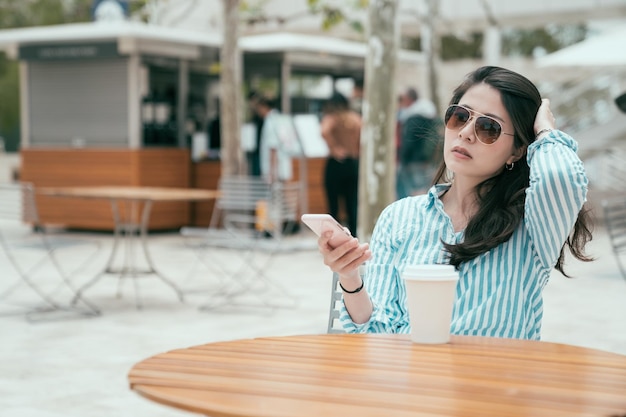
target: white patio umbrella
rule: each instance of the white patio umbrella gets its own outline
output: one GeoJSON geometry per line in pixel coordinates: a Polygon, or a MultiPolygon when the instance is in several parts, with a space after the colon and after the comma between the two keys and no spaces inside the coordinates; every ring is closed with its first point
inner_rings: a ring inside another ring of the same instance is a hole
{"type": "Polygon", "coordinates": [[[568,47],[562,49],[553,53],[537,59],[536,63],[538,67],[569,66],[581,66],[586,67],[593,66],[597,67],[616,66],[622,66],[626,67],[626,25],[622,25],[568,47]]]}

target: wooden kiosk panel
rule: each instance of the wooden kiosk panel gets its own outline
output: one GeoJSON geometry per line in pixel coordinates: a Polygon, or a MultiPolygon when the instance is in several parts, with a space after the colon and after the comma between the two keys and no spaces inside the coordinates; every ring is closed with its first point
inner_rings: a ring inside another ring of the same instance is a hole
{"type": "MultiPolygon", "coordinates": [[[[204,161],[191,164],[188,149],[169,148],[136,150],[28,148],[21,151],[21,179],[40,187],[107,185],[125,185],[216,189],[221,172],[221,161],[204,161]]],[[[62,225],[71,229],[102,230],[113,230],[111,206],[108,201],[38,196],[38,206],[42,223],[62,225]]],[[[153,206],[149,226],[150,230],[172,230],[191,224],[202,227],[208,227],[215,201],[194,203],[182,202],[160,202],[153,206]]],[[[323,185],[323,171],[326,158],[309,158],[307,162],[308,200],[308,212],[321,213],[327,212],[326,198],[323,185]]],[[[298,160],[294,160],[294,180],[298,179],[299,169],[298,160]]]]}
{"type": "MultiPolygon", "coordinates": [[[[134,150],[29,148],[21,151],[21,180],[33,183],[36,187],[57,186],[123,185],[141,186],[190,187],[190,164],[189,151],[185,149],[142,149],[134,150]]],[[[95,230],[113,230],[113,222],[110,202],[38,196],[38,206],[42,223],[63,225],[69,228],[95,230]]],[[[150,230],[175,229],[190,223],[190,203],[168,203],[154,204],[150,221],[150,230]]]]}
{"type": "MultiPolygon", "coordinates": [[[[193,179],[192,183],[194,188],[206,189],[211,190],[216,190],[218,186],[218,181],[221,175],[221,164],[219,160],[210,160],[206,161],[201,161],[193,164],[193,179]]],[[[192,203],[193,209],[193,225],[200,227],[208,227],[210,223],[215,203],[215,201],[209,201],[205,202],[198,202],[192,203]]]]}
{"type": "MultiPolygon", "coordinates": [[[[324,185],[324,171],[326,164],[326,158],[308,158],[306,162],[307,173],[308,205],[308,213],[328,213],[326,195],[324,185]]],[[[294,162],[294,176],[296,180],[299,180],[299,175],[300,171],[299,166],[299,160],[295,159],[294,162]]]]}

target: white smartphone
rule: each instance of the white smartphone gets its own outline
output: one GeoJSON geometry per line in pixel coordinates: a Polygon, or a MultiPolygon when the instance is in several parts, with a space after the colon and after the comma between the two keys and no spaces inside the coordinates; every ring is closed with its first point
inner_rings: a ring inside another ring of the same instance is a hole
{"type": "Polygon", "coordinates": [[[344,243],[352,237],[349,231],[342,226],[338,221],[328,214],[303,214],[301,217],[302,222],[308,226],[317,236],[321,236],[324,231],[332,230],[333,234],[329,241],[329,245],[334,248],[344,243]]]}

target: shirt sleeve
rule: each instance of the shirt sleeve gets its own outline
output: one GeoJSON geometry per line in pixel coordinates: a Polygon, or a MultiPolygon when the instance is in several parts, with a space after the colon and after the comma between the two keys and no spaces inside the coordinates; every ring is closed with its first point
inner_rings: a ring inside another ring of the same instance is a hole
{"type": "Polygon", "coordinates": [[[538,141],[531,144],[528,149],[528,162],[530,169],[530,185],[526,191],[525,212],[525,224],[529,232],[538,257],[545,268],[549,269],[553,268],[558,259],[561,249],[571,232],[581,209],[586,199],[588,182],[582,162],[577,155],[577,143],[568,135],[558,130],[554,130],[538,141]]]}
{"type": "MultiPolygon", "coordinates": [[[[405,307],[406,295],[404,291],[404,285],[400,285],[400,279],[394,259],[397,250],[393,230],[394,218],[398,214],[394,209],[396,203],[387,207],[382,213],[375,226],[370,244],[373,256],[371,260],[367,262],[366,273],[363,279],[373,305],[373,311],[369,321],[362,324],[355,324],[342,302],[340,316],[340,321],[346,331],[352,333],[409,333],[408,314],[405,307]]],[[[397,224],[402,224],[402,220],[396,218],[397,224]]]]}

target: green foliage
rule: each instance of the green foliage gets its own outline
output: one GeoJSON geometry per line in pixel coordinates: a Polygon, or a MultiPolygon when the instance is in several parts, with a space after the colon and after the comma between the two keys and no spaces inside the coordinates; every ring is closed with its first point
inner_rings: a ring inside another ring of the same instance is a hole
{"type": "Polygon", "coordinates": [[[321,12],[323,16],[322,27],[324,30],[328,30],[332,28],[345,21],[345,17],[343,13],[340,9],[327,6],[322,8],[321,12]]]}
{"type": "Polygon", "coordinates": [[[550,52],[559,50],[559,43],[542,28],[529,31],[513,31],[507,34],[503,40],[503,54],[508,55],[515,55],[530,56],[536,47],[541,47],[550,52]]]}
{"type": "Polygon", "coordinates": [[[0,0],[0,28],[4,29],[11,28],[35,26],[41,26],[74,22],[83,22],[91,20],[90,12],[92,4],[92,0],[24,0],[20,1],[16,0],[0,0]]]}
{"type": "MultiPolygon", "coordinates": [[[[87,22],[92,20],[91,11],[93,4],[93,0],[0,0],[0,28],[2,29],[37,26],[42,26],[69,23],[87,22]]],[[[129,7],[131,15],[141,14],[152,0],[129,0],[129,7]]]]}
{"type": "Polygon", "coordinates": [[[354,20],[349,22],[350,27],[356,32],[361,34],[365,32],[365,29],[363,23],[360,21],[354,20]]]}
{"type": "Polygon", "coordinates": [[[19,93],[18,70],[18,63],[9,59],[2,53],[0,56],[0,135],[5,142],[5,147],[7,151],[16,151],[18,147],[20,118],[19,115],[19,93]]]}
{"type": "Polygon", "coordinates": [[[264,9],[266,4],[268,0],[259,0],[253,1],[241,0],[239,6],[239,11],[243,13],[251,14],[256,15],[264,14],[264,9]]]}
{"type": "MultiPolygon", "coordinates": [[[[441,59],[445,61],[459,59],[476,59],[481,57],[483,37],[482,33],[473,33],[464,37],[459,37],[452,35],[443,35],[441,38],[441,47],[440,51],[441,59]]],[[[422,51],[420,37],[409,37],[403,39],[402,46],[407,49],[422,51]]]]}
{"type": "MultiPolygon", "coordinates": [[[[453,35],[445,35],[441,37],[441,50],[440,48],[441,59],[445,61],[450,60],[468,58],[480,58],[482,45],[482,33],[473,33],[468,36],[462,37],[457,37],[453,35]]],[[[402,39],[402,47],[407,49],[421,51],[421,37],[406,37],[402,39]]]]}
{"type": "Polygon", "coordinates": [[[325,30],[329,30],[338,25],[345,22],[357,33],[364,33],[364,26],[362,21],[351,17],[354,11],[367,9],[369,2],[368,0],[354,0],[350,1],[347,7],[343,7],[337,6],[337,2],[328,2],[328,4],[322,4],[322,2],[318,0],[308,0],[309,10],[314,14],[321,14],[323,19],[322,22],[322,28],[325,30]]]}
{"type": "Polygon", "coordinates": [[[280,24],[289,19],[284,16],[275,16],[271,17],[266,15],[265,8],[268,0],[240,0],[239,7],[240,17],[243,23],[250,26],[258,24],[267,23],[270,21],[275,21],[280,24]]]}
{"type": "MultiPolygon", "coordinates": [[[[0,0],[0,28],[5,29],[36,26],[42,26],[75,22],[85,22],[91,20],[91,14],[92,0],[0,0]]],[[[0,53],[0,135],[4,140],[7,151],[14,151],[18,149],[20,119],[19,108],[19,74],[18,63],[7,58],[4,53],[0,53]]]]}
{"type": "Polygon", "coordinates": [[[276,22],[282,24],[288,21],[296,19],[308,14],[315,15],[320,15],[322,18],[321,26],[323,30],[329,30],[340,24],[345,23],[356,32],[360,33],[364,33],[364,26],[362,21],[356,19],[352,16],[355,11],[366,9],[370,0],[353,0],[340,2],[333,0],[306,0],[306,10],[290,16],[284,15],[269,16],[264,10],[268,0],[242,0],[240,3],[240,11],[243,21],[249,26],[271,22],[276,22]]]}
{"type": "Polygon", "coordinates": [[[134,17],[145,23],[148,22],[149,17],[149,13],[147,11],[147,5],[153,0],[130,0],[129,3],[129,14],[134,17]]]}
{"type": "Polygon", "coordinates": [[[461,38],[450,35],[443,36],[441,40],[441,59],[445,61],[446,60],[465,58],[480,58],[482,54],[483,34],[481,33],[473,33],[464,38],[461,38]]]}
{"type": "Polygon", "coordinates": [[[554,25],[543,28],[531,30],[510,30],[505,32],[503,38],[503,54],[508,55],[514,55],[531,56],[535,48],[541,47],[548,53],[556,51],[562,48],[578,42],[584,39],[587,33],[587,28],[583,25],[554,25]]]}
{"type": "MultiPolygon", "coordinates": [[[[534,29],[514,29],[502,31],[502,54],[506,56],[517,55],[530,57],[536,48],[542,48],[549,53],[578,42],[584,39],[587,33],[585,25],[576,25],[560,26],[554,25],[549,27],[534,29]]],[[[462,37],[451,35],[444,35],[441,39],[441,59],[445,61],[460,59],[478,59],[482,58],[483,32],[475,32],[462,37]]],[[[420,37],[415,37],[403,38],[402,47],[414,50],[421,50],[420,37]]]]}

